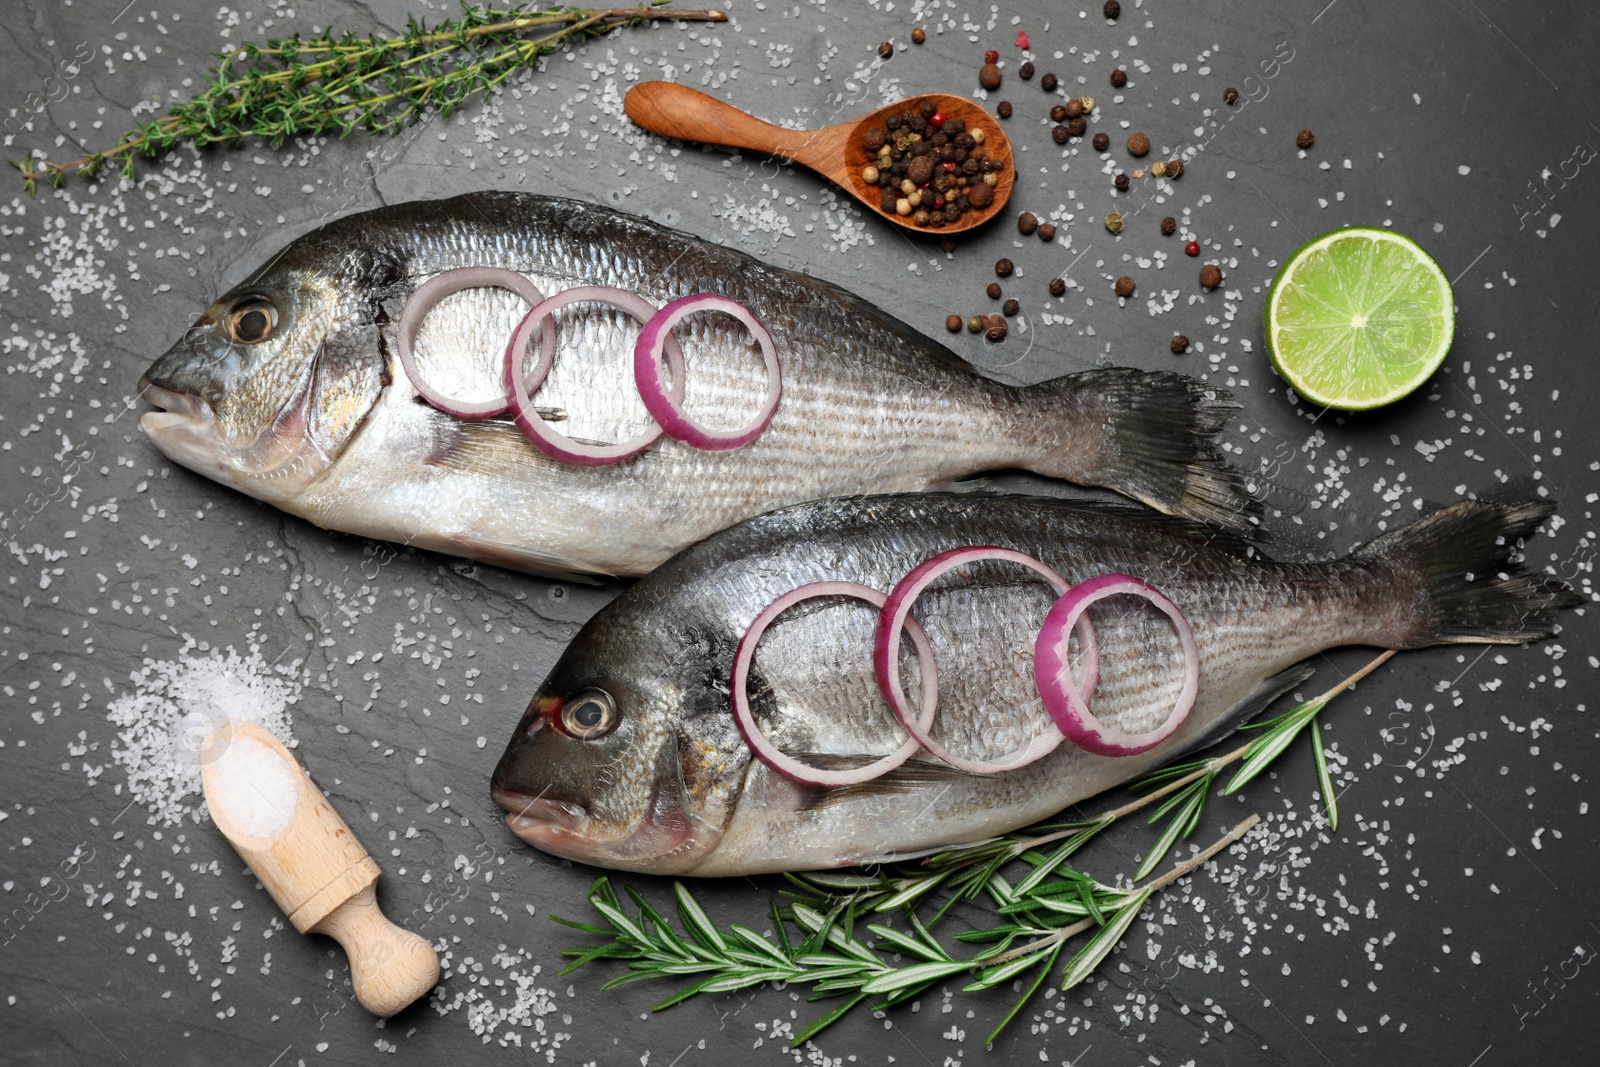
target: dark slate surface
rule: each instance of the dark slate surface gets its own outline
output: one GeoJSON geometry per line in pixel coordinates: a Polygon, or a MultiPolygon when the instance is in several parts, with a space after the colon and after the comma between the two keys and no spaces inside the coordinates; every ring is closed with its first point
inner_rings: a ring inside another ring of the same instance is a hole
{"type": "MultiPolygon", "coordinates": [[[[935,993],[881,1021],[859,1014],[796,1054],[781,1039],[817,1010],[783,990],[710,998],[652,1017],[662,986],[599,993],[600,972],[557,979],[558,949],[577,940],[544,917],[579,914],[592,873],[532,853],[506,834],[484,788],[511,723],[568,636],[615,588],[573,588],[322,531],[168,464],[136,430],[133,382],[202,307],[288,238],[344,211],[480,188],[543,190],[610,202],[839,282],[932,333],[948,312],[984,311],[992,261],[1010,255],[1032,327],[996,349],[962,335],[957,350],[1027,381],[1103,362],[1189,369],[1236,389],[1245,409],[1232,431],[1239,464],[1261,473],[1278,553],[1296,558],[1344,551],[1374,533],[1387,513],[1410,515],[1474,491],[1558,497],[1564,523],[1530,547],[1531,562],[1589,588],[1597,433],[1591,317],[1600,179],[1594,171],[1597,20],[1581,5],[1476,2],[1128,3],[1117,25],[1044,0],[953,7],[957,24],[879,65],[875,45],[946,17],[949,5],[735,2],[733,26],[635,31],[553,60],[496,103],[383,141],[177,154],[133,183],[0,198],[1,495],[8,551],[0,647],[4,943],[0,950],[0,1030],[8,1063],[475,1063],[974,1063],[1579,1063],[1595,1033],[1600,906],[1594,883],[1595,629],[1591,614],[1542,647],[1408,653],[1329,714],[1345,787],[1340,831],[1318,832],[1308,753],[1210,811],[1199,842],[1245,811],[1263,811],[1274,828],[1154,906],[1090,986],[1038,999],[991,1054],[981,1042],[1009,998],[935,993]],[[145,662],[252,649],[298,667],[294,727],[304,762],[384,863],[387,910],[448,947],[443,1013],[421,1005],[381,1028],[349,999],[348,968],[329,942],[294,936],[208,822],[161,828],[130,802],[107,709],[145,662]],[[1098,159],[1050,144],[1041,90],[1007,76],[1023,176],[1009,216],[950,257],[842,209],[814,176],[767,160],[664,145],[625,128],[617,101],[631,79],[672,76],[777,120],[821,124],[921,89],[972,91],[984,47],[1016,64],[1016,31],[1031,32],[1039,68],[1085,79],[1119,145],[1123,120],[1165,146],[1201,148],[1165,205],[1114,197],[1098,159]],[[1389,224],[1419,238],[1456,282],[1460,332],[1446,369],[1413,400],[1350,420],[1295,406],[1264,361],[1258,315],[1274,266],[1305,238],[1344,223],[1389,224]],[[1178,213],[1229,271],[1227,289],[1201,296],[1190,261],[1155,226],[1178,213]],[[1014,234],[1016,211],[1072,213],[1051,247],[1014,234]],[[1114,52],[1138,66],[1119,103],[1105,82],[1114,52]],[[1108,290],[1121,272],[1140,277],[1141,295],[1120,309],[1108,290]],[[1050,308],[1044,284],[1064,270],[1080,287],[1050,308]],[[1098,222],[1114,206],[1137,211],[1117,241],[1098,222]],[[1203,349],[1180,360],[1166,353],[1175,330],[1203,349]],[[1251,101],[1231,114],[1218,101],[1230,83],[1251,101]],[[1318,135],[1305,159],[1292,146],[1302,125],[1318,135]],[[1170,312],[1146,312],[1163,289],[1175,292],[1170,312]]],[[[327,22],[357,30],[401,27],[409,4],[205,3],[12,3],[0,47],[8,154],[109,137],[201,75],[219,47],[327,22]],[[96,58],[63,82],[45,81],[81,50],[96,58]]],[[[768,883],[701,886],[714,913],[758,921],[768,883]]],[[[1127,826],[1083,862],[1109,879],[1149,838],[1127,826]]],[[[1365,661],[1352,649],[1329,657],[1323,680],[1365,661]]]]}

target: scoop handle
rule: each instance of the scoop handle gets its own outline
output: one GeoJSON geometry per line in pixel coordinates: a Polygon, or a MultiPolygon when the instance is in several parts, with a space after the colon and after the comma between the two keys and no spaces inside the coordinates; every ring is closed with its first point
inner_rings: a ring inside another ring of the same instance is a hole
{"type": "Polygon", "coordinates": [[[713,143],[786,156],[819,170],[828,169],[817,165],[828,131],[792,130],[770,124],[713,97],[686,86],[664,81],[651,81],[634,86],[625,96],[624,107],[627,114],[637,124],[654,132],[675,138],[713,143]]]}
{"type": "Polygon", "coordinates": [[[370,884],[324,917],[311,931],[331,936],[343,946],[349,959],[356,998],[364,1007],[378,1017],[389,1018],[437,985],[440,969],[437,955],[431,944],[420,936],[394,924],[381,911],[375,899],[375,884],[370,884]]]}

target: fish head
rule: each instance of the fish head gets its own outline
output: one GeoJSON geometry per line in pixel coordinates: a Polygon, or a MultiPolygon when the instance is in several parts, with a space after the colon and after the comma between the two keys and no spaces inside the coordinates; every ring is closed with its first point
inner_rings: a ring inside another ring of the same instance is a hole
{"type": "Polygon", "coordinates": [[[154,362],[139,382],[139,395],[162,410],[144,413],[139,424],[155,445],[173,461],[252,496],[280,505],[294,499],[333,466],[388,382],[381,325],[388,320],[383,306],[401,272],[385,258],[363,251],[337,252],[303,238],[262,269],[214,302],[167,352],[154,362]]]}
{"type": "Polygon", "coordinates": [[[615,602],[581,631],[533,697],[493,775],[491,793],[514,833],[544,852],[603,867],[665,873],[688,872],[718,845],[731,816],[748,758],[728,710],[726,689],[694,681],[682,665],[704,655],[705,644],[676,630],[618,625],[615,602]]]}

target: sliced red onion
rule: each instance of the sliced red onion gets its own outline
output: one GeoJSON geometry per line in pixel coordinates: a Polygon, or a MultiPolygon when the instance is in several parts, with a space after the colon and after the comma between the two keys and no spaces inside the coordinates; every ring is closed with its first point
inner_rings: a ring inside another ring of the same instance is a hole
{"type": "MultiPolygon", "coordinates": [[[[524,276],[514,271],[496,267],[467,267],[445,271],[431,278],[411,292],[402,306],[396,334],[398,358],[414,389],[433,406],[450,415],[470,419],[484,418],[501,414],[508,410],[509,402],[505,396],[496,399],[472,402],[448,397],[438,392],[425,381],[417,364],[413,348],[416,337],[426,316],[445,298],[468,288],[495,287],[511,290],[532,305],[538,305],[543,298],[539,290],[524,276]]],[[[541,359],[547,369],[554,356],[555,338],[552,334],[544,339],[541,359]]],[[[536,381],[529,390],[539,387],[536,381]]]]}
{"type": "Polygon", "coordinates": [[[781,399],[781,370],[771,335],[744,305],[721,295],[702,293],[676,299],[653,316],[636,341],[634,369],[637,386],[646,407],[668,435],[696,448],[713,451],[734,449],[752,442],[763,432],[776,413],[781,399]],[[704,428],[687,416],[681,406],[682,376],[674,369],[670,393],[661,382],[660,362],[663,348],[671,339],[671,328],[684,316],[707,310],[725,313],[744,324],[762,351],[766,363],[767,393],[754,421],[741,429],[722,431],[704,428]]]}
{"type": "Polygon", "coordinates": [[[1103,756],[1124,757],[1146,752],[1171,736],[1190,713],[1198,691],[1199,655],[1192,629],[1172,601],[1149,584],[1127,575],[1110,573],[1082,582],[1066,592],[1051,609],[1035,641],[1035,679],[1043,702],[1062,733],[1080,748],[1103,756]],[[1084,612],[1094,602],[1120,593],[1142,596],[1171,619],[1184,654],[1184,685],[1171,713],[1157,728],[1133,735],[1101,723],[1088,709],[1088,697],[1080,693],[1069,674],[1064,637],[1084,617],[1084,612]]]}
{"type": "MultiPolygon", "coordinates": [[[[1033,557],[1015,550],[989,546],[975,546],[947,551],[923,562],[906,575],[892,590],[880,614],[880,623],[874,651],[874,662],[878,683],[892,710],[915,742],[939,759],[968,773],[985,774],[1018,769],[1053,751],[1064,738],[1061,732],[1047,728],[1021,749],[996,760],[972,760],[953,754],[929,736],[930,718],[925,715],[923,722],[911,722],[899,676],[898,651],[901,630],[914,624],[908,617],[912,605],[928,585],[950,570],[966,564],[988,560],[1001,560],[1021,564],[1039,573],[1060,595],[1068,591],[1068,583],[1058,573],[1033,557]]],[[[1098,651],[1094,633],[1086,618],[1081,618],[1077,630],[1086,673],[1085,688],[1092,693],[1098,681],[1098,651]]],[[[931,686],[925,675],[923,684],[924,702],[931,686]]]]}
{"type": "MultiPolygon", "coordinates": [[[[732,710],[737,724],[751,752],[776,771],[801,784],[823,787],[857,785],[897,768],[919,748],[914,738],[869,765],[846,771],[833,771],[812,767],[781,752],[759,730],[750,711],[747,689],[750,669],[759,639],[774,619],[783,611],[801,601],[823,596],[850,596],[882,608],[886,600],[885,594],[871,587],[848,581],[829,581],[805,584],[779,597],[759,613],[738,645],[730,683],[732,710]]],[[[918,726],[923,729],[932,721],[937,701],[937,670],[931,647],[923,631],[914,621],[905,625],[922,667],[924,681],[922,718],[918,726]]]]}
{"type": "MultiPolygon", "coordinates": [[[[533,331],[556,310],[576,302],[597,302],[622,310],[644,323],[652,321],[657,309],[637,293],[609,287],[582,286],[562,291],[535,304],[521,320],[506,349],[505,376],[510,409],[517,425],[542,451],[563,462],[586,467],[616,463],[635,455],[656,442],[664,431],[656,423],[628,441],[603,446],[578,441],[547,425],[530,404],[532,394],[542,383],[554,360],[555,340],[554,319],[550,318],[550,328],[541,331],[544,346],[531,374],[524,371],[522,354],[533,331]]],[[[676,400],[682,399],[685,377],[684,357],[676,341],[669,338],[665,346],[665,356],[671,376],[670,395],[676,400]]]]}

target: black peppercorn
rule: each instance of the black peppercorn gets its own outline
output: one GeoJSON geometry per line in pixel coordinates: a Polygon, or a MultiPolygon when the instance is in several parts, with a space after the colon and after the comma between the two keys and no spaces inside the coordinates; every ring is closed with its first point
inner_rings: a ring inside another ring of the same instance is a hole
{"type": "Polygon", "coordinates": [[[1176,232],[1177,222],[1173,216],[1163,217],[1160,223],[1160,233],[1165,236],[1171,236],[1176,232]]]}
{"type": "Polygon", "coordinates": [[[1127,86],[1128,77],[1125,69],[1117,68],[1111,72],[1109,79],[1111,87],[1119,89],[1127,86]]]}
{"type": "Polygon", "coordinates": [[[1019,301],[1014,298],[1006,300],[1002,306],[1002,311],[1005,316],[1009,317],[1013,317],[1018,314],[1020,307],[1019,301]]]}
{"type": "Polygon", "coordinates": [[[1066,144],[1070,137],[1070,133],[1066,125],[1056,125],[1052,130],[1052,138],[1056,144],[1066,144]]]}
{"type": "Polygon", "coordinates": [[[1150,151],[1150,142],[1148,136],[1141,132],[1135,132],[1128,137],[1126,148],[1129,154],[1135,157],[1143,157],[1150,151]]]}
{"type": "Polygon", "coordinates": [[[941,240],[941,248],[946,254],[954,253],[956,249],[956,241],[952,238],[946,237],[941,240]]]}
{"type": "Polygon", "coordinates": [[[1166,163],[1166,176],[1170,179],[1175,180],[1182,176],[1184,169],[1184,163],[1180,160],[1174,159],[1166,163]]]}
{"type": "Polygon", "coordinates": [[[1230,106],[1237,104],[1239,97],[1239,93],[1237,89],[1231,86],[1226,88],[1223,93],[1223,97],[1224,103],[1230,106]]]}
{"type": "Polygon", "coordinates": [[[1051,109],[1050,116],[1052,121],[1058,123],[1064,122],[1068,118],[1066,106],[1058,104],[1051,109]]]}
{"type": "Polygon", "coordinates": [[[1131,183],[1129,176],[1125,173],[1118,172],[1114,178],[1114,187],[1119,192],[1125,192],[1129,190],[1131,183]]]}
{"type": "Polygon", "coordinates": [[[926,39],[926,34],[924,29],[918,27],[911,30],[911,39],[914,44],[920,45],[924,43],[926,39]]]}
{"type": "Polygon", "coordinates": [[[1177,334],[1172,339],[1170,343],[1170,349],[1173,355],[1180,355],[1184,354],[1189,350],[1190,342],[1188,338],[1181,334],[1177,334]]]}
{"type": "Polygon", "coordinates": [[[1049,242],[1053,241],[1056,233],[1056,225],[1049,223],[1041,223],[1038,227],[1037,234],[1042,241],[1049,242]]]}
{"type": "Polygon", "coordinates": [[[995,272],[998,277],[1003,278],[1008,277],[1013,273],[1014,265],[1010,259],[1002,258],[995,263],[995,272]]]}
{"type": "Polygon", "coordinates": [[[1020,233],[1024,235],[1032,234],[1038,227],[1039,223],[1037,217],[1033,214],[1029,212],[1024,212],[1018,217],[1017,224],[1017,228],[1020,233]]]}
{"type": "Polygon", "coordinates": [[[1102,131],[1096,133],[1091,141],[1095,151],[1104,152],[1109,149],[1110,140],[1109,136],[1106,132],[1102,131]]]}
{"type": "Polygon", "coordinates": [[[1214,289],[1222,283],[1223,277],[1220,267],[1215,264],[1206,264],[1199,273],[1199,281],[1202,287],[1208,290],[1214,289]]]}
{"type": "Polygon", "coordinates": [[[1019,67],[1017,72],[1019,77],[1023,80],[1030,80],[1033,76],[1035,72],[1035,65],[1030,61],[1024,61],[1019,67]]]}
{"type": "Polygon", "coordinates": [[[986,294],[991,299],[999,299],[1002,295],[1002,288],[998,282],[990,282],[986,288],[986,294]]]}
{"type": "Polygon", "coordinates": [[[1080,137],[1085,134],[1087,127],[1087,120],[1082,116],[1069,119],[1066,125],[1069,135],[1076,137],[1080,137]]]}
{"type": "Polygon", "coordinates": [[[886,59],[891,58],[894,53],[894,45],[890,42],[887,41],[880,43],[876,51],[880,58],[886,59]]]}
{"type": "Polygon", "coordinates": [[[919,107],[919,114],[924,118],[931,118],[938,110],[937,106],[931,101],[924,100],[919,107]]]}
{"type": "Polygon", "coordinates": [[[1297,146],[1301,149],[1308,149],[1314,144],[1314,135],[1310,129],[1303,129],[1298,132],[1296,139],[1297,146]]]}
{"type": "Polygon", "coordinates": [[[1041,79],[1041,88],[1046,92],[1054,92],[1058,85],[1058,78],[1054,73],[1046,72],[1041,79]]]}
{"type": "Polygon", "coordinates": [[[903,124],[904,119],[902,115],[897,113],[893,113],[885,118],[885,126],[890,132],[899,129],[903,124]]]}
{"type": "Polygon", "coordinates": [[[1057,297],[1064,295],[1066,288],[1065,278],[1057,277],[1051,280],[1048,287],[1050,295],[1057,297]]]}
{"type": "Polygon", "coordinates": [[[884,213],[894,213],[896,209],[898,197],[895,191],[886,189],[881,195],[880,206],[884,213]]]}
{"type": "Polygon", "coordinates": [[[1063,105],[1065,118],[1075,118],[1084,114],[1084,108],[1080,98],[1071,98],[1063,105]]]}
{"type": "Polygon", "coordinates": [[[1012,104],[1008,101],[1001,100],[998,104],[996,110],[1000,119],[1008,119],[1012,116],[1013,112],[1012,104]]]}
{"type": "Polygon", "coordinates": [[[1121,11],[1120,3],[1116,0],[1106,0],[1103,9],[1104,17],[1109,20],[1114,20],[1120,17],[1121,11]]]}
{"type": "Polygon", "coordinates": [[[979,77],[980,86],[987,91],[993,91],[999,87],[1002,80],[1001,69],[995,63],[986,63],[980,68],[979,77]]]}
{"type": "Polygon", "coordinates": [[[1136,290],[1136,284],[1132,278],[1127,276],[1122,276],[1117,279],[1114,286],[1114,290],[1117,297],[1126,299],[1133,296],[1136,290]]]}

